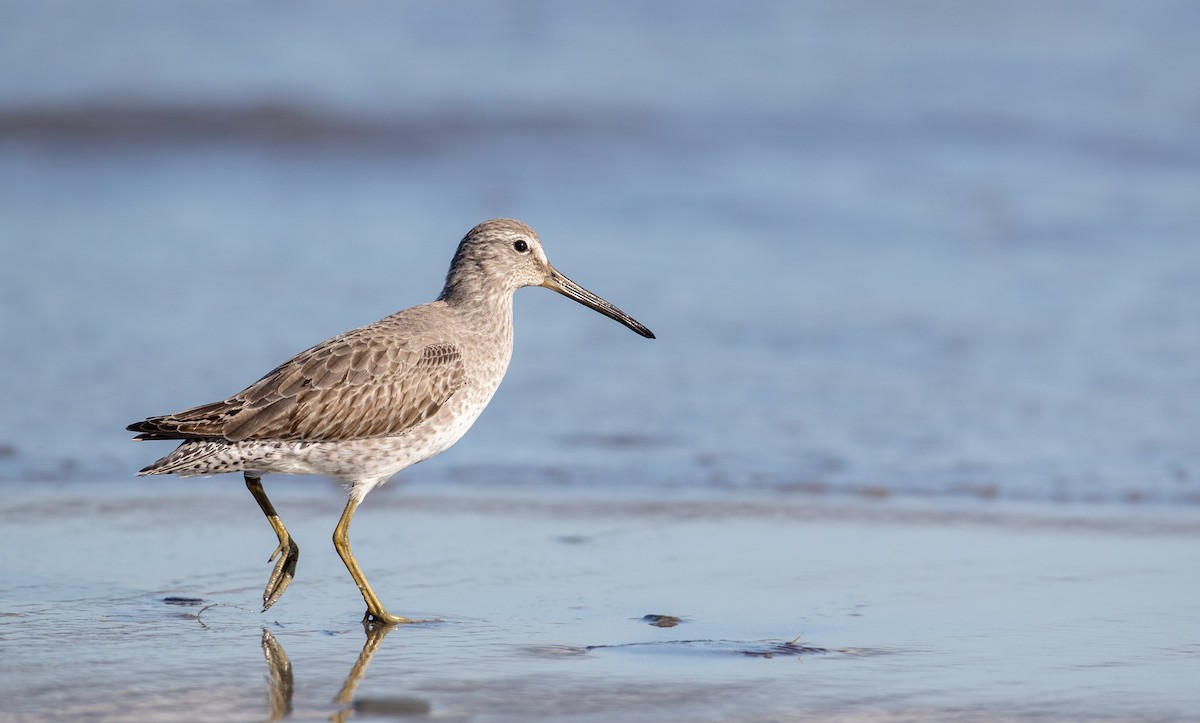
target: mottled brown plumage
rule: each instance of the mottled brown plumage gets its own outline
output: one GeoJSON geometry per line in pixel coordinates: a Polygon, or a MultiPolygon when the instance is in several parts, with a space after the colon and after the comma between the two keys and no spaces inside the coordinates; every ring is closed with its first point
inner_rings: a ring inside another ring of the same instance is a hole
{"type": "Polygon", "coordinates": [[[390,317],[370,326],[350,331],[296,355],[241,392],[222,401],[203,405],[130,425],[129,430],[141,432],[136,440],[178,439],[240,441],[261,440],[318,442],[343,441],[398,435],[434,415],[464,383],[463,356],[454,344],[413,342],[399,344],[392,328],[397,321],[390,317]]]}
{"type": "Polygon", "coordinates": [[[649,329],[556,271],[548,262],[536,233],[518,220],[498,219],[475,226],[459,244],[439,298],[342,334],[298,354],[240,392],[223,400],[131,424],[137,440],[181,440],[179,448],[143,469],[140,473],[191,476],[240,471],[279,539],[279,559],[264,593],[264,610],[272,605],[291,582],[299,551],[261,487],[261,477],[267,473],[322,474],[346,483],[351,494],[334,535],[335,546],[368,603],[367,618],[384,623],[409,622],[386,612],[362,574],[349,548],[348,529],[355,510],[369,491],[404,468],[444,451],[462,436],[490,401],[506,370],[512,351],[512,296],[519,287],[541,284],[615,319],[646,338],[654,338],[649,329]]]}

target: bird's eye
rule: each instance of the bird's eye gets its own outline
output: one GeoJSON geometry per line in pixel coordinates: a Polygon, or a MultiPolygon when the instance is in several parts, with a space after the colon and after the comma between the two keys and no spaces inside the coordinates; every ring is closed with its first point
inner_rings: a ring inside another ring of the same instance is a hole
{"type": "Polygon", "coordinates": [[[513,247],[517,252],[522,254],[527,253],[529,249],[528,245],[526,241],[522,239],[518,239],[513,243],[513,247]]]}

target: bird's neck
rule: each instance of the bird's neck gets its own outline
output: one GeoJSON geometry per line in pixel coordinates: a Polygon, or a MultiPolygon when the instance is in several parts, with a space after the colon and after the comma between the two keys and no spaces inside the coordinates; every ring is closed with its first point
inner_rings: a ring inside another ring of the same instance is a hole
{"type": "Polygon", "coordinates": [[[484,290],[476,286],[468,285],[453,285],[448,282],[439,300],[471,320],[468,328],[475,329],[494,338],[511,340],[513,331],[513,291],[498,292],[494,289],[484,290]]]}

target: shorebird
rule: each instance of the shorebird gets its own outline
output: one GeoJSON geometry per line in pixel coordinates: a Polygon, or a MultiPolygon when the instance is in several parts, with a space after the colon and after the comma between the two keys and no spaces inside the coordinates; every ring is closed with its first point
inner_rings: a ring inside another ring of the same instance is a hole
{"type": "Polygon", "coordinates": [[[268,473],[324,475],[344,483],[349,498],[333,533],[333,544],[368,605],[363,622],[389,624],[419,622],[387,612],[368,582],[350,549],[349,528],[357,508],[372,489],[408,467],[443,452],[461,438],[488,404],[509,365],[513,344],[513,294],[524,286],[544,286],[604,314],[646,338],[655,338],[650,330],[608,302],[570,280],[550,265],[537,234],[526,224],[509,218],[481,222],[460,240],[439,298],[329,339],[294,356],[233,397],[172,414],[151,417],[126,427],[140,440],[183,440],[177,449],[141,470],[138,475],[202,476],[242,471],[246,485],[277,535],[278,545],[268,562],[277,560],[263,594],[263,611],[269,609],[292,583],[300,551],[264,491],[261,478],[268,473]]]}

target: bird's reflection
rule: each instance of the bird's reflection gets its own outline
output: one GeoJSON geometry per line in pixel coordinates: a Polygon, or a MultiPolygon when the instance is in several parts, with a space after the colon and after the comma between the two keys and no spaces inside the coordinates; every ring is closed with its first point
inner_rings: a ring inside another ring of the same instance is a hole
{"type": "MultiPolygon", "coordinates": [[[[384,699],[354,700],[354,694],[376,652],[386,637],[395,627],[391,625],[374,625],[364,622],[366,638],[359,655],[333,701],[340,708],[330,719],[336,723],[342,723],[355,710],[366,710],[403,715],[426,714],[430,709],[429,701],[412,697],[400,697],[384,699]]],[[[262,634],[262,650],[267,663],[270,686],[268,695],[270,710],[270,720],[277,721],[290,716],[293,710],[294,682],[292,665],[279,641],[264,628],[262,634]]]]}
{"type": "Polygon", "coordinates": [[[271,633],[264,628],[262,632],[261,645],[267,663],[270,685],[268,695],[271,721],[281,720],[291,714],[294,689],[294,682],[292,666],[282,646],[271,633]]]}
{"type": "Polygon", "coordinates": [[[364,675],[375,653],[384,639],[395,626],[391,625],[373,625],[368,622],[363,622],[366,638],[359,655],[335,698],[334,702],[341,706],[341,710],[334,720],[339,722],[344,719],[346,713],[352,709],[354,692],[364,675]]]}

